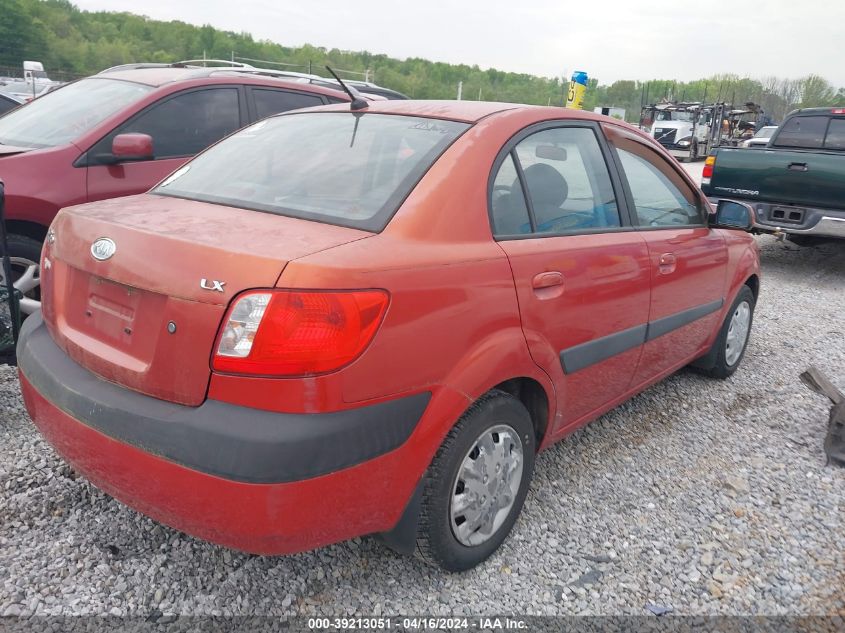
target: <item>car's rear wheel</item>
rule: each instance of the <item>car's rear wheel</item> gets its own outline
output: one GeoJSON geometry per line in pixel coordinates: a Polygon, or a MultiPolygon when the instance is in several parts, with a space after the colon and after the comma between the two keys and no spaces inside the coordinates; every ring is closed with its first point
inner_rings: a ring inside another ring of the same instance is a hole
{"type": "Polygon", "coordinates": [[[534,429],[528,412],[519,400],[502,391],[494,390],[479,399],[466,413],[446,437],[426,475],[417,539],[417,552],[425,561],[451,571],[462,571],[473,567],[488,558],[507,537],[521,510],[533,472],[535,449],[534,429]]]}
{"type": "Polygon", "coordinates": [[[735,372],[745,354],[752,325],[755,302],[754,294],[748,286],[744,285],[739,292],[724,321],[714,346],[714,352],[715,364],[711,367],[701,370],[706,374],[716,378],[727,378],[735,372]]]}

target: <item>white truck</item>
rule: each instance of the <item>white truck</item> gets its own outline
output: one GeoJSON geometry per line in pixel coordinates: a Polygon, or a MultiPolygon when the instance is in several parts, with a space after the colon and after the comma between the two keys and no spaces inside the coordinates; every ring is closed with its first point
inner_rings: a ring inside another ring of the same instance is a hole
{"type": "Polygon", "coordinates": [[[641,128],[655,138],[664,148],[681,161],[702,158],[708,154],[708,138],[710,131],[712,112],[698,103],[663,103],[643,107],[641,119],[641,128]]]}
{"type": "Polygon", "coordinates": [[[43,94],[49,90],[61,84],[50,79],[45,71],[41,62],[33,61],[23,61],[23,78],[8,78],[0,81],[0,92],[10,96],[20,101],[27,102],[43,94]]]}

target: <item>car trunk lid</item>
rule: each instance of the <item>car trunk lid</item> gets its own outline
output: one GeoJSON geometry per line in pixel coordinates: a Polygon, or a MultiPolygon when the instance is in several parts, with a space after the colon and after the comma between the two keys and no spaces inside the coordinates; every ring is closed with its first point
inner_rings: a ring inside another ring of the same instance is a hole
{"type": "Polygon", "coordinates": [[[203,402],[210,374],[210,358],[216,333],[230,299],[242,290],[252,288],[273,287],[288,261],[371,235],[362,231],[276,215],[187,200],[146,194],[65,209],[54,221],[44,255],[42,278],[43,314],[54,338],[72,359],[103,378],[150,396],[194,406],[203,402]],[[94,242],[109,239],[115,248],[92,249],[94,242]]]}

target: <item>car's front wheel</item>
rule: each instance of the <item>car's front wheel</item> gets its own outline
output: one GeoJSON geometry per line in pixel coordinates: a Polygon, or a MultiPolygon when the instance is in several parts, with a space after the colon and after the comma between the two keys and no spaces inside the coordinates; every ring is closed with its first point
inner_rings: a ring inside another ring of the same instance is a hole
{"type": "MultiPolygon", "coordinates": [[[[21,313],[26,316],[38,310],[41,306],[39,265],[41,249],[41,244],[32,238],[10,233],[7,237],[7,246],[10,263],[11,274],[14,287],[21,293],[20,304],[21,313]]],[[[0,283],[4,283],[2,267],[0,267],[0,283]]]]}
{"type": "Polygon", "coordinates": [[[487,559],[505,540],[520,513],[533,472],[536,441],[530,415],[520,401],[505,392],[493,390],[478,400],[447,435],[426,475],[417,539],[417,553],[425,561],[451,571],[467,570],[487,559]]]}

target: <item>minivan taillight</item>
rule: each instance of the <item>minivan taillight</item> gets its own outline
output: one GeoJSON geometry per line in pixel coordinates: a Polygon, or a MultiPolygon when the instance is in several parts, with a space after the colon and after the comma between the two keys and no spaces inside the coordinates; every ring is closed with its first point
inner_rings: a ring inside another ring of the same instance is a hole
{"type": "Polygon", "coordinates": [[[212,367],[217,372],[270,376],[304,376],[331,372],[348,364],[360,355],[371,341],[381,322],[388,304],[388,294],[382,290],[326,291],[268,290],[244,292],[234,300],[227,313],[217,338],[212,367]]]}

